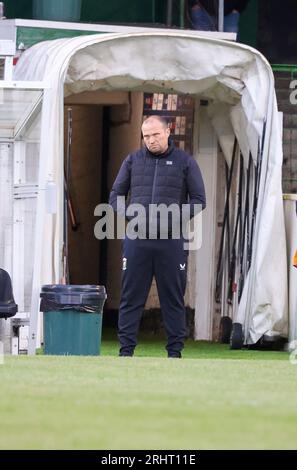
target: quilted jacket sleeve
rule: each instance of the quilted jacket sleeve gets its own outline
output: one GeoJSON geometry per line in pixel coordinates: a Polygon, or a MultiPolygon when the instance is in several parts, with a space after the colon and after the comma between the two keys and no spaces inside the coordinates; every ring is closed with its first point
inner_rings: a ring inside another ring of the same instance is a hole
{"type": "Polygon", "coordinates": [[[190,217],[192,217],[196,214],[198,209],[198,211],[203,210],[206,206],[206,200],[205,189],[203,180],[200,169],[197,163],[193,157],[189,157],[188,165],[187,178],[187,188],[190,207],[190,217]],[[199,209],[197,206],[195,211],[195,205],[199,205],[200,205],[199,209]]]}
{"type": "Polygon", "coordinates": [[[120,169],[112,187],[112,189],[109,198],[109,204],[113,207],[114,211],[118,212],[122,215],[125,216],[126,205],[125,201],[130,189],[131,175],[131,155],[128,155],[121,165],[120,169]],[[125,199],[121,198],[121,201],[117,200],[118,196],[124,196],[125,199]]]}

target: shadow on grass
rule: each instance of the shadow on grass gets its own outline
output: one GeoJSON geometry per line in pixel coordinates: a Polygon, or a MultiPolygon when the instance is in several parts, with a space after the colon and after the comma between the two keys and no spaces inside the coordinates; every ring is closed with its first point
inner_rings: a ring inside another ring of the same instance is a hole
{"type": "MultiPolygon", "coordinates": [[[[183,351],[183,357],[190,359],[238,359],[257,360],[261,359],[274,360],[288,360],[288,353],[283,351],[261,351],[245,349],[239,350],[230,350],[229,345],[219,343],[204,341],[196,341],[189,339],[185,341],[185,347],[183,351]]],[[[135,357],[167,357],[167,353],[165,349],[166,341],[166,337],[160,334],[156,335],[152,333],[148,333],[140,332],[138,339],[138,345],[135,351],[135,357]]],[[[115,329],[108,328],[103,331],[101,351],[101,355],[106,356],[117,356],[119,346],[115,329]]]]}

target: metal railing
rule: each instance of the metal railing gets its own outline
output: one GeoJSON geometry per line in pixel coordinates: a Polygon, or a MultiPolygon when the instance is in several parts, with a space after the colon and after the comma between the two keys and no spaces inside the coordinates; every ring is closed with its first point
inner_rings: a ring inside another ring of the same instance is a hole
{"type": "Polygon", "coordinates": [[[272,70],[275,72],[288,72],[297,73],[297,65],[295,64],[271,64],[272,70]]]}

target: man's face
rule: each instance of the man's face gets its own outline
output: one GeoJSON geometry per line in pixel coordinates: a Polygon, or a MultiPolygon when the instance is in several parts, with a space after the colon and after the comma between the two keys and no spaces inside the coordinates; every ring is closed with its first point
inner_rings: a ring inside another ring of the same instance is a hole
{"type": "Polygon", "coordinates": [[[168,146],[168,138],[170,134],[170,130],[163,125],[160,121],[156,120],[151,120],[144,123],[142,127],[142,130],[144,142],[149,151],[154,154],[159,154],[163,153],[167,150],[168,146]]]}

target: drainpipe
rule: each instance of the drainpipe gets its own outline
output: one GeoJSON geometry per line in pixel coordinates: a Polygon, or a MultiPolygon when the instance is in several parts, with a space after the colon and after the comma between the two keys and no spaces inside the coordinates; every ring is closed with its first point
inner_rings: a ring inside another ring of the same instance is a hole
{"type": "Polygon", "coordinates": [[[180,0],[180,28],[184,28],[185,26],[185,18],[184,20],[185,12],[185,0],[180,0]]]}
{"type": "Polygon", "coordinates": [[[5,10],[4,3],[5,2],[0,2],[0,20],[6,19],[6,17],[4,15],[5,10]]]}
{"type": "Polygon", "coordinates": [[[224,32],[224,0],[219,0],[218,20],[218,31],[224,32]]]}
{"type": "Polygon", "coordinates": [[[172,0],[167,0],[167,8],[166,25],[168,26],[172,26],[172,10],[173,4],[172,0]]]}

